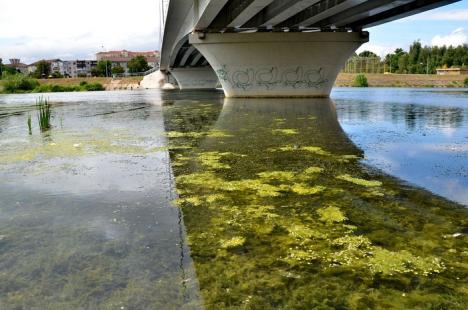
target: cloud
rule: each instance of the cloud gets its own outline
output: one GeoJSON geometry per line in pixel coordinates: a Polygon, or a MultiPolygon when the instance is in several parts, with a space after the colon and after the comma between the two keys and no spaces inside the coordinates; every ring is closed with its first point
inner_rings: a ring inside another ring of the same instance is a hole
{"type": "Polygon", "coordinates": [[[465,32],[464,28],[458,28],[451,33],[447,35],[437,35],[432,39],[431,44],[431,45],[436,46],[451,46],[449,45],[456,46],[466,44],[468,44],[468,36],[465,32]]]}
{"type": "Polygon", "coordinates": [[[402,47],[401,46],[393,45],[381,45],[370,43],[365,43],[358,49],[356,53],[360,53],[367,50],[373,52],[379,56],[384,58],[386,54],[393,53],[398,47],[402,47]]]}
{"type": "Polygon", "coordinates": [[[66,59],[89,58],[93,59],[95,53],[104,50],[118,49],[143,50],[153,50],[159,48],[159,2],[154,0],[140,0],[130,3],[126,0],[45,0],[37,1],[25,0],[5,1],[1,0],[0,5],[0,59],[21,58],[23,62],[29,63],[42,58],[61,58],[66,59]]]}

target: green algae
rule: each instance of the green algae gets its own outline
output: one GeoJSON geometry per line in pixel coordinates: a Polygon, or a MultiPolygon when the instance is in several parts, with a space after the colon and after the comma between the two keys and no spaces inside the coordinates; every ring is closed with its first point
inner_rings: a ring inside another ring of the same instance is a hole
{"type": "Polygon", "coordinates": [[[341,211],[340,209],[334,206],[329,207],[316,210],[320,217],[320,221],[330,224],[343,222],[348,219],[347,218],[341,211]]]}
{"type": "MultiPolygon", "coordinates": [[[[252,114],[249,106],[242,106],[228,112],[217,123],[217,129],[230,133],[229,139],[209,139],[205,136],[187,139],[194,148],[187,150],[171,150],[171,158],[178,163],[177,156],[181,154],[198,165],[175,166],[176,184],[182,199],[196,197],[202,202],[195,207],[187,201],[180,204],[186,225],[189,241],[206,309],[272,309],[312,309],[423,308],[429,303],[436,308],[462,309],[467,295],[460,287],[464,275],[463,258],[457,255],[465,243],[462,239],[449,237],[463,227],[465,210],[423,191],[410,188],[386,176],[378,175],[378,181],[360,179],[351,176],[366,176],[369,168],[360,165],[361,153],[347,148],[347,143],[331,144],[339,135],[335,132],[327,134],[323,127],[331,123],[323,114],[299,116],[252,114]],[[217,163],[229,165],[229,169],[220,169],[200,164],[199,155],[212,152],[217,153],[246,154],[242,156],[214,156],[217,163]],[[299,135],[284,135],[274,131],[280,123],[282,128],[298,128],[299,135]],[[360,186],[346,186],[346,182],[360,186]],[[347,176],[344,180],[335,176],[347,176]]],[[[167,122],[168,130],[180,131],[188,124],[167,122]]],[[[198,111],[181,106],[172,108],[197,115],[198,111]]],[[[199,132],[209,132],[206,127],[200,126],[199,132]]],[[[170,143],[179,140],[170,138],[170,143]]]]}
{"type": "Polygon", "coordinates": [[[246,240],[244,237],[237,236],[227,240],[221,240],[220,242],[220,246],[225,249],[231,249],[242,246],[245,244],[246,240]]]}
{"type": "Polygon", "coordinates": [[[234,137],[231,135],[226,133],[226,132],[218,130],[213,130],[215,129],[208,131],[206,137],[211,138],[219,138],[234,137]]]}
{"type": "Polygon", "coordinates": [[[275,129],[271,131],[273,134],[290,135],[295,135],[299,134],[298,130],[294,129],[275,129]]]}
{"type": "Polygon", "coordinates": [[[167,138],[199,138],[203,137],[216,138],[221,138],[232,137],[232,135],[230,135],[225,132],[218,130],[209,130],[211,131],[203,132],[187,132],[171,131],[166,133],[167,138]]]}
{"type": "Polygon", "coordinates": [[[110,131],[99,129],[92,129],[87,132],[57,132],[50,136],[50,142],[40,140],[36,140],[32,143],[23,144],[7,145],[0,155],[0,162],[6,164],[11,164],[24,161],[32,161],[38,159],[63,158],[68,158],[81,157],[96,154],[104,154],[108,153],[119,154],[146,154],[164,151],[165,147],[149,148],[144,145],[140,145],[139,141],[133,136],[126,132],[110,131]]]}
{"type": "Polygon", "coordinates": [[[284,182],[288,182],[294,180],[295,176],[296,175],[292,172],[286,171],[269,171],[271,172],[266,172],[258,173],[257,175],[262,179],[271,180],[275,180],[284,182]]]}
{"type": "Polygon", "coordinates": [[[367,180],[353,177],[348,174],[343,174],[345,175],[340,175],[336,177],[337,179],[344,180],[348,182],[363,186],[368,187],[377,187],[382,185],[382,182],[373,180],[367,180]]]}
{"type": "Polygon", "coordinates": [[[373,273],[387,275],[393,275],[397,273],[403,274],[407,273],[411,273],[415,275],[421,274],[419,275],[427,276],[443,272],[446,268],[439,258],[435,257],[426,257],[424,258],[416,256],[406,251],[393,252],[378,247],[374,247],[371,259],[369,261],[369,267],[373,273]]]}
{"type": "Polygon", "coordinates": [[[301,174],[307,176],[316,174],[321,173],[325,170],[324,169],[319,167],[308,167],[310,168],[306,168],[301,174]]]}
{"type": "Polygon", "coordinates": [[[166,135],[169,138],[195,138],[202,137],[206,134],[202,132],[184,132],[170,131],[172,132],[167,132],[166,135]]]}
{"type": "Polygon", "coordinates": [[[326,187],[318,185],[314,186],[308,186],[307,184],[303,183],[296,183],[291,186],[291,190],[296,193],[300,195],[313,195],[321,192],[325,190],[327,188],[326,187]]]}
{"type": "Polygon", "coordinates": [[[328,156],[332,155],[330,152],[326,151],[321,147],[317,146],[304,146],[290,145],[287,145],[278,147],[270,148],[269,147],[268,151],[273,152],[305,152],[319,155],[328,156]]]}
{"type": "Polygon", "coordinates": [[[198,159],[201,163],[204,166],[209,169],[230,169],[231,167],[227,164],[221,163],[221,159],[226,156],[231,155],[233,154],[229,152],[219,153],[221,152],[203,152],[198,155],[198,159]]]}

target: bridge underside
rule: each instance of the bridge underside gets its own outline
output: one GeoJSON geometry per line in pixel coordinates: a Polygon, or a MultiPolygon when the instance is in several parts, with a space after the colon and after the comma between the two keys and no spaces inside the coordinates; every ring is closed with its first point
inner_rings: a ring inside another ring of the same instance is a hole
{"type": "Polygon", "coordinates": [[[460,0],[196,0],[170,0],[162,52],[161,70],[173,74],[182,89],[193,88],[212,88],[217,75],[226,95],[231,97],[246,96],[250,97],[265,96],[328,96],[337,74],[347,59],[362,44],[368,41],[368,35],[363,29],[405,17],[455,2],[460,0]]]}

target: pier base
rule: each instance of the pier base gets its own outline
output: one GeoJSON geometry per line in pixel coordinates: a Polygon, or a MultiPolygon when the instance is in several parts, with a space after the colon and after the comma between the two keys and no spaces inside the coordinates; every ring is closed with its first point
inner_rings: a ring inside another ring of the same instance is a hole
{"type": "Polygon", "coordinates": [[[195,33],[190,35],[190,41],[203,55],[208,61],[216,73],[227,97],[329,97],[333,85],[339,72],[347,60],[356,50],[359,46],[368,41],[369,37],[367,32],[298,32],[292,33],[278,32],[262,33],[195,33]]]}
{"type": "Polygon", "coordinates": [[[211,67],[204,67],[200,68],[199,67],[195,68],[176,68],[169,70],[176,80],[181,90],[186,89],[215,89],[219,83],[217,76],[211,67]]]}

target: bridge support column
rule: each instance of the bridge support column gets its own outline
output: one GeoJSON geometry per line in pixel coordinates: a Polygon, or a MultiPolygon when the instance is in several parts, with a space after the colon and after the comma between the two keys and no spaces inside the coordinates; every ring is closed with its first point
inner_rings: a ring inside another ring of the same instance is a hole
{"type": "Polygon", "coordinates": [[[195,33],[190,35],[190,41],[206,58],[217,74],[227,97],[329,97],[331,89],[339,72],[347,60],[360,45],[368,41],[368,32],[312,32],[308,33],[278,32],[258,33],[195,33]]]}
{"type": "Polygon", "coordinates": [[[176,80],[178,84],[180,89],[215,89],[219,82],[216,74],[211,67],[198,67],[196,68],[174,68],[170,70],[170,72],[176,80]]]}

